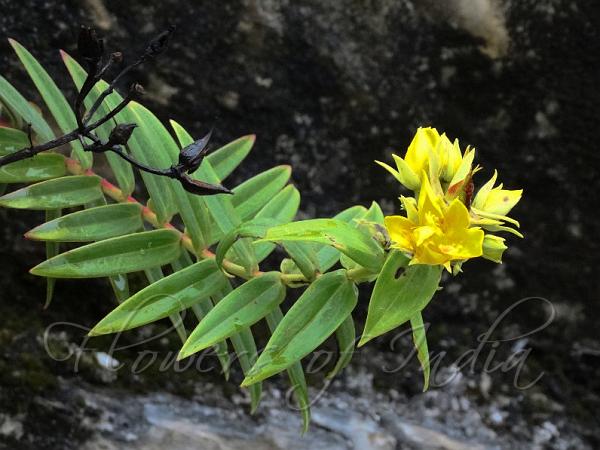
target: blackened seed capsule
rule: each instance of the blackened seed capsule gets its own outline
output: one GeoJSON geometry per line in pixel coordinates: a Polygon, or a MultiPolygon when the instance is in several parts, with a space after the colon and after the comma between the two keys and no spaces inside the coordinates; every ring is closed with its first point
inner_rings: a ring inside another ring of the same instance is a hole
{"type": "Polygon", "coordinates": [[[212,135],[212,129],[205,136],[182,149],[179,155],[179,164],[185,172],[194,173],[200,166],[204,157],[208,151],[208,144],[212,135]]]}
{"type": "Polygon", "coordinates": [[[146,50],[146,53],[151,56],[156,56],[161,53],[166,49],[170,36],[173,32],[176,27],[171,25],[166,31],[164,31],[150,41],[146,50]]]}
{"type": "Polygon", "coordinates": [[[107,146],[121,145],[125,145],[128,141],[137,125],[133,123],[128,124],[119,124],[114,127],[109,136],[107,146]]]}
{"type": "Polygon", "coordinates": [[[223,186],[219,185],[215,185],[207,183],[197,180],[191,178],[185,174],[181,174],[178,178],[183,188],[187,191],[194,194],[199,195],[213,195],[225,193],[228,194],[233,194],[233,192],[223,186]]]}

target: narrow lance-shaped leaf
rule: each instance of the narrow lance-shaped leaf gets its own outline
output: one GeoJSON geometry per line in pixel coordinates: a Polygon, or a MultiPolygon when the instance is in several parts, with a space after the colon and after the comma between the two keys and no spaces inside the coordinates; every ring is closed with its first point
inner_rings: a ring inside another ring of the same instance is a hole
{"type": "Polygon", "coordinates": [[[247,180],[233,189],[234,194],[231,199],[233,205],[242,220],[246,220],[254,216],[271,199],[286,185],[291,175],[291,167],[286,165],[271,168],[247,180]]]}
{"type": "MultiPolygon", "coordinates": [[[[213,346],[216,355],[220,362],[225,379],[229,380],[231,362],[227,341],[225,340],[218,343],[213,346]]],[[[213,304],[210,297],[201,298],[191,305],[191,308],[199,323],[204,318],[213,307],[213,304]]],[[[181,271],[193,265],[192,259],[187,251],[182,251],[181,256],[171,264],[174,272],[181,271]]],[[[228,284],[224,277],[221,277],[222,283],[225,287],[228,284]]]]}
{"type": "MultiPolygon", "coordinates": [[[[185,223],[194,221],[193,225],[189,231],[192,236],[193,242],[196,235],[195,240],[201,244],[201,248],[208,245],[209,236],[211,231],[210,222],[210,215],[204,199],[200,196],[189,193],[184,190],[182,186],[175,187],[175,196],[178,197],[180,212],[185,223]]],[[[171,119],[170,124],[173,129],[181,147],[184,148],[194,142],[190,134],[179,124],[171,119]]]]}
{"type": "MultiPolygon", "coordinates": [[[[331,268],[340,258],[340,252],[331,246],[325,245],[314,244],[318,248],[317,255],[320,269],[323,273],[331,268]]],[[[356,205],[345,210],[339,213],[332,218],[348,223],[352,223],[353,219],[361,216],[366,212],[366,208],[360,205],[356,205]]]]}
{"type": "Polygon", "coordinates": [[[0,206],[22,209],[44,210],[53,209],[62,209],[82,205],[98,199],[103,196],[100,186],[100,178],[96,176],[90,176],[82,175],[80,176],[67,176],[34,184],[10,193],[0,197],[0,206]]]}
{"type": "MultiPolygon", "coordinates": [[[[22,118],[24,122],[32,125],[32,129],[39,137],[44,142],[50,141],[54,138],[54,134],[48,124],[43,118],[39,111],[26,100],[6,79],[0,76],[0,100],[22,118]]],[[[27,141],[25,145],[15,150],[26,147],[28,143],[27,141]]]]}
{"type": "Polygon", "coordinates": [[[240,328],[249,327],[264,317],[282,301],[285,295],[285,288],[278,272],[269,272],[246,282],[225,297],[215,307],[194,330],[180,351],[178,359],[184,358],[235,334],[240,328]]]}
{"type": "Polygon", "coordinates": [[[34,157],[19,161],[6,165],[0,167],[0,183],[29,183],[52,179],[64,176],[67,172],[65,164],[65,159],[63,155],[52,153],[40,154],[34,157]]]}
{"type": "Polygon", "coordinates": [[[255,142],[255,135],[247,135],[237,139],[210,153],[206,158],[210,163],[214,170],[219,180],[223,181],[229,174],[234,171],[250,152],[255,142]]]}
{"type": "Polygon", "coordinates": [[[372,239],[350,225],[339,220],[331,219],[315,219],[295,222],[269,229],[264,240],[269,241],[296,241],[313,242],[332,246],[361,265],[375,272],[379,270],[383,262],[384,254],[382,247],[372,239]]]}
{"type": "MultiPolygon", "coordinates": [[[[290,383],[300,411],[303,419],[303,433],[307,433],[311,415],[310,412],[310,401],[308,395],[308,389],[303,369],[301,364],[298,360],[290,366],[287,370],[290,383]]],[[[276,330],[279,324],[283,319],[283,314],[280,308],[278,307],[266,316],[266,320],[270,331],[272,333],[276,330]]]]}
{"type": "Polygon", "coordinates": [[[355,285],[347,278],[345,270],[338,270],[323,275],[310,285],[287,313],[273,334],[256,363],[244,380],[241,386],[247,386],[276,374],[285,369],[311,352],[338,328],[355,307],[358,293],[355,285]]]}
{"type": "Polygon", "coordinates": [[[4,127],[0,127],[0,156],[8,154],[29,146],[30,145],[28,139],[27,134],[20,130],[12,128],[4,127]]]}
{"type": "Polygon", "coordinates": [[[130,296],[129,285],[127,274],[118,274],[107,277],[115,295],[116,299],[119,304],[125,301],[130,296]]]}
{"type": "Polygon", "coordinates": [[[307,280],[313,280],[320,270],[315,248],[311,243],[287,241],[282,244],[285,250],[294,262],[299,271],[304,275],[307,280]]]}
{"type": "Polygon", "coordinates": [[[223,288],[224,279],[213,260],[203,260],[167,276],[139,291],[112,311],[104,318],[90,331],[90,335],[99,335],[120,332],[153,322],[190,307],[201,300],[206,299],[223,288]]]}
{"type": "Polygon", "coordinates": [[[423,391],[427,390],[429,386],[430,370],[429,354],[426,336],[426,328],[424,324],[421,312],[418,312],[413,315],[410,320],[413,336],[414,344],[417,350],[417,356],[422,368],[424,380],[423,391]]]}
{"type": "MultiPolygon", "coordinates": [[[[186,341],[187,337],[187,331],[184,324],[181,316],[178,311],[169,315],[170,320],[182,343],[186,341]]],[[[153,284],[159,282],[164,276],[161,267],[154,267],[145,270],[144,272],[149,283],[153,284]]]]}
{"type": "Polygon", "coordinates": [[[143,228],[140,205],[132,203],[122,203],[96,207],[72,213],[55,219],[38,226],[25,234],[25,238],[36,240],[64,242],[81,242],[98,241],[132,233],[143,228]]]}
{"type": "MultiPolygon", "coordinates": [[[[10,43],[41,95],[43,99],[63,133],[68,133],[77,128],[75,116],[65,97],[49,75],[29,51],[13,39],[9,39],[10,43]]],[[[93,158],[91,151],[86,153],[78,140],[74,140],[70,144],[75,156],[81,163],[84,169],[88,169],[92,166],[93,158]]]]}
{"type": "MultiPolygon", "coordinates": [[[[119,304],[126,300],[130,295],[128,275],[124,273],[108,276],[107,278],[115,296],[115,301],[119,304]]],[[[108,205],[105,197],[103,196],[85,205],[86,208],[93,208],[108,205]]],[[[143,226],[141,223],[138,230],[143,230],[143,226]]],[[[139,205],[136,206],[139,210],[139,205]]]]}
{"type": "MultiPolygon", "coordinates": [[[[171,180],[166,180],[171,196],[184,223],[187,232],[190,236],[195,249],[200,251],[205,245],[205,231],[201,227],[206,211],[201,198],[185,191],[179,182],[171,180]]],[[[136,132],[156,148],[155,152],[161,155],[162,167],[169,167],[179,159],[179,149],[177,144],[165,127],[154,114],[137,103],[131,107],[139,118],[139,128],[136,132]]]]}
{"type": "MultiPolygon", "coordinates": [[[[258,353],[252,333],[249,327],[242,327],[234,334],[229,337],[243,372],[245,375],[256,361],[258,353]]],[[[251,413],[255,412],[259,405],[262,393],[262,383],[256,383],[248,388],[250,393],[251,401],[251,413]]],[[[219,293],[213,296],[214,305],[217,305],[219,302],[233,291],[230,281],[226,281],[226,287],[219,293]]]]}
{"type": "MultiPolygon", "coordinates": [[[[281,191],[262,208],[256,215],[252,222],[261,221],[270,221],[274,224],[278,224],[287,223],[294,218],[298,209],[300,201],[300,195],[297,189],[293,186],[289,185],[281,191]]],[[[262,243],[257,243],[253,245],[255,252],[257,261],[260,262],[266,258],[275,249],[276,245],[267,241],[262,243]]]]}
{"type": "Polygon", "coordinates": [[[224,235],[217,247],[215,256],[215,260],[218,267],[223,270],[222,265],[226,255],[229,250],[239,238],[252,237],[263,237],[270,226],[277,224],[273,219],[255,219],[242,224],[224,235]]]}
{"type": "Polygon", "coordinates": [[[335,333],[339,351],[339,357],[334,367],[330,373],[328,373],[327,378],[330,379],[334,377],[346,367],[350,362],[353,356],[356,342],[356,334],[354,320],[350,314],[337,329],[335,333]]]}
{"type": "Polygon", "coordinates": [[[93,278],[132,272],[167,264],[178,258],[181,250],[180,242],[181,236],[177,230],[163,229],[127,235],[109,239],[80,247],[61,254],[42,263],[30,270],[35,275],[58,278],[93,278]]]}
{"type": "Polygon", "coordinates": [[[364,331],[358,346],[362,346],[368,341],[397,327],[410,320],[416,313],[421,311],[429,302],[438,288],[441,272],[440,266],[420,265],[414,265],[408,266],[409,259],[399,251],[393,250],[389,255],[375,284],[369,304],[368,312],[364,331]]]}
{"type": "MultiPolygon", "coordinates": [[[[46,298],[44,306],[45,309],[49,307],[53,297],[56,279],[52,278],[47,278],[46,283],[46,298]]],[[[46,242],[46,259],[50,259],[59,254],[59,244],[55,242],[46,242]]],[[[45,217],[47,221],[51,221],[60,217],[62,212],[59,208],[56,210],[47,210],[45,213],[45,217]]]]}
{"type": "MultiPolygon", "coordinates": [[[[242,223],[242,221],[232,205],[230,197],[226,195],[213,195],[202,198],[216,225],[223,234],[227,233],[234,229],[242,223]]],[[[253,247],[246,240],[240,240],[233,245],[232,252],[233,260],[245,267],[248,273],[254,272],[258,267],[253,247]]],[[[205,159],[200,167],[191,177],[213,184],[219,184],[219,179],[209,161],[205,159]]]]}

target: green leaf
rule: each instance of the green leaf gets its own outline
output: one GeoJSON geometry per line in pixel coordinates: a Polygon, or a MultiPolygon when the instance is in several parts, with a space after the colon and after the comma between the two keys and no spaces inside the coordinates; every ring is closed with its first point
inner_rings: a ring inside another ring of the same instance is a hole
{"type": "Polygon", "coordinates": [[[255,142],[255,135],[248,135],[237,139],[216,150],[207,156],[206,158],[213,168],[217,176],[220,181],[224,180],[245,158],[251,150],[255,142]]]}
{"type": "MultiPolygon", "coordinates": [[[[203,230],[202,225],[206,220],[207,211],[203,201],[199,196],[191,194],[184,190],[180,183],[175,181],[170,181],[169,183],[173,198],[177,206],[176,210],[178,211],[184,223],[186,230],[192,239],[193,245],[196,250],[200,250],[204,248],[205,244],[205,236],[206,230],[203,230]]],[[[163,167],[167,167],[177,161],[179,153],[179,147],[163,124],[159,121],[157,117],[148,110],[137,104],[132,107],[142,122],[139,131],[148,141],[152,141],[154,146],[158,148],[163,155],[164,160],[163,167]]],[[[178,139],[183,140],[181,136],[178,139]]]]}
{"type": "Polygon", "coordinates": [[[177,312],[184,310],[201,301],[210,297],[223,288],[224,279],[213,260],[203,260],[163,278],[141,290],[121,304],[104,318],[90,331],[90,335],[97,335],[113,333],[127,330],[159,320],[177,312]]]}
{"type": "Polygon", "coordinates": [[[52,209],[62,209],[82,205],[95,200],[103,196],[100,186],[100,178],[96,176],[78,175],[80,176],[67,176],[34,184],[10,193],[0,197],[0,206],[21,209],[45,210],[52,209]]]}
{"type": "MultiPolygon", "coordinates": [[[[281,191],[266,204],[256,215],[253,221],[262,220],[272,220],[274,224],[282,224],[291,221],[295,216],[299,206],[300,200],[300,195],[297,189],[293,186],[289,185],[281,191]]],[[[260,262],[266,258],[276,248],[275,244],[264,242],[253,245],[257,261],[260,262]]]]}
{"type": "MultiPolygon", "coordinates": [[[[75,116],[65,97],[49,75],[34,57],[26,49],[13,39],[9,39],[10,43],[41,95],[49,110],[52,114],[57,124],[63,133],[68,133],[77,128],[75,116]]],[[[93,157],[91,152],[85,152],[79,140],[74,140],[70,144],[75,157],[80,161],[83,168],[88,169],[92,167],[93,157]]]]}
{"type": "Polygon", "coordinates": [[[332,246],[366,268],[376,272],[380,270],[384,257],[383,248],[371,238],[362,233],[352,226],[342,221],[334,219],[313,219],[302,221],[294,222],[269,229],[264,239],[266,241],[294,241],[313,242],[332,246]]]}
{"type": "MultiPolygon", "coordinates": [[[[201,219],[203,222],[198,221],[202,226],[204,232],[204,236],[211,234],[208,227],[215,229],[212,234],[220,236],[236,228],[242,221],[234,208],[230,198],[225,195],[217,195],[204,197],[192,196],[202,202],[203,213],[201,219]],[[214,220],[214,226],[205,220],[209,217],[208,212],[214,220]]],[[[241,241],[234,244],[234,250],[235,260],[244,266],[250,273],[257,269],[257,263],[255,259],[254,252],[247,242],[241,241]]],[[[211,165],[209,161],[205,159],[199,169],[192,177],[198,179],[215,184],[220,182],[217,175],[211,165]]],[[[180,140],[182,146],[187,145],[194,140],[175,120],[170,122],[180,140]]]]}
{"type": "MultiPolygon", "coordinates": [[[[235,352],[243,372],[245,375],[256,361],[258,353],[252,333],[249,327],[245,327],[238,330],[238,332],[230,337],[235,352]]],[[[262,383],[257,383],[249,387],[251,399],[251,413],[255,412],[259,405],[262,393],[262,383]]],[[[216,305],[225,297],[233,291],[230,282],[226,281],[226,287],[220,293],[212,297],[215,305],[216,305]]]]}
{"type": "Polygon", "coordinates": [[[116,299],[119,304],[125,301],[130,295],[128,278],[126,274],[119,274],[108,277],[111,286],[115,295],[116,299]]]}
{"type": "Polygon", "coordinates": [[[276,224],[273,219],[255,219],[242,224],[224,235],[217,247],[215,255],[215,260],[218,267],[222,270],[223,261],[228,251],[239,238],[252,237],[263,237],[268,229],[270,227],[276,224]]]}
{"type": "MultiPolygon", "coordinates": [[[[300,411],[303,418],[303,433],[307,433],[311,415],[310,412],[310,403],[308,395],[308,389],[303,369],[301,364],[298,360],[288,368],[287,371],[290,383],[300,411]]],[[[275,331],[279,324],[283,319],[283,314],[280,308],[278,307],[266,316],[269,329],[272,334],[275,331]]]]}
{"type": "MultiPolygon", "coordinates": [[[[147,163],[155,167],[167,168],[177,161],[179,152],[177,144],[164,126],[152,112],[136,102],[132,102],[129,108],[137,118],[136,122],[139,126],[133,135],[137,137],[144,148],[133,151],[137,158],[138,153],[146,153],[147,163]],[[147,148],[156,148],[152,153],[148,152],[147,148]]],[[[204,239],[200,224],[202,220],[201,214],[205,214],[200,199],[187,193],[179,182],[155,176],[156,181],[163,191],[154,193],[154,198],[160,198],[161,202],[171,202],[166,205],[170,213],[179,212],[196,249],[200,249],[204,244],[204,239]]]]}
{"type": "MultiPolygon", "coordinates": [[[[326,246],[314,245],[318,248],[317,255],[320,271],[325,272],[335,265],[340,257],[340,252],[331,246],[326,246]]],[[[365,214],[366,208],[360,205],[356,205],[345,210],[339,213],[332,218],[348,223],[350,223],[356,218],[365,214]]]]}
{"type": "Polygon", "coordinates": [[[301,273],[305,276],[307,280],[313,280],[319,271],[320,271],[317,257],[315,249],[313,245],[309,243],[288,241],[283,243],[283,246],[285,250],[294,262],[301,273]]]}
{"type": "Polygon", "coordinates": [[[40,154],[34,157],[19,161],[6,165],[0,167],[0,183],[28,183],[46,180],[63,176],[67,173],[64,156],[56,153],[40,154]]]}
{"type": "Polygon", "coordinates": [[[4,127],[0,127],[0,156],[2,156],[24,148],[29,147],[29,143],[27,135],[23,132],[19,130],[12,128],[4,127]]]}
{"type": "MultiPolygon", "coordinates": [[[[181,187],[175,195],[182,197],[187,194],[188,200],[180,198],[180,210],[182,210],[182,217],[188,217],[188,221],[195,219],[195,223],[192,228],[192,233],[196,233],[197,237],[196,240],[200,242],[202,248],[197,248],[200,250],[209,246],[207,241],[211,233],[211,230],[216,229],[210,220],[210,214],[207,205],[201,196],[191,194],[184,191],[181,187]]],[[[192,137],[180,124],[173,120],[169,121],[182,148],[195,141],[192,137]]]]}
{"type": "Polygon", "coordinates": [[[121,203],[95,207],[69,214],[43,224],[26,233],[26,238],[35,240],[69,242],[79,242],[98,241],[135,232],[143,227],[140,205],[132,203],[121,203]]]}
{"type": "MultiPolygon", "coordinates": [[[[135,188],[135,181],[131,164],[112,152],[106,152],[105,155],[120,188],[126,196],[130,195],[135,188]]],[[[87,74],[85,70],[72,58],[65,52],[61,50],[60,53],[64,63],[77,89],[80,90],[86,78],[87,74]]],[[[109,113],[109,111],[117,106],[121,99],[117,93],[113,91],[103,102],[92,119],[95,120],[109,113]]],[[[102,92],[109,86],[104,80],[100,80],[91,90],[84,101],[85,108],[89,109],[102,92]]],[[[96,134],[103,140],[107,140],[112,129],[117,124],[113,119],[95,130],[96,134]]]]}
{"type": "MultiPolygon", "coordinates": [[[[24,98],[6,79],[0,76],[0,100],[22,118],[25,123],[30,123],[34,132],[45,142],[54,139],[54,134],[49,125],[43,118],[39,111],[24,98]]],[[[27,141],[26,145],[30,144],[27,141]]]]}
{"type": "Polygon", "coordinates": [[[323,275],[310,285],[302,295],[290,309],[274,332],[266,347],[259,357],[257,362],[243,381],[241,386],[247,386],[267,378],[287,368],[311,352],[336,330],[352,311],[357,303],[358,292],[355,285],[347,278],[345,270],[337,270],[323,275]]]}
{"type": "Polygon", "coordinates": [[[60,278],[89,278],[113,275],[138,271],[170,263],[179,257],[181,236],[178,231],[169,229],[160,229],[117,237],[86,245],[59,255],[40,264],[31,270],[32,274],[42,276],[60,278]]]}
{"type": "MultiPolygon", "coordinates": [[[[225,340],[216,344],[213,348],[218,359],[219,359],[225,379],[229,380],[231,361],[227,341],[225,340]]],[[[206,297],[199,300],[190,306],[199,323],[204,318],[213,307],[213,304],[210,297],[206,297]]],[[[180,271],[193,265],[192,259],[187,251],[182,251],[180,258],[173,262],[171,266],[174,272],[180,271]]],[[[223,286],[227,286],[228,284],[224,277],[221,277],[223,282],[223,286]]]]}
{"type": "Polygon", "coordinates": [[[415,265],[408,266],[409,259],[403,253],[393,250],[389,255],[375,284],[369,305],[365,328],[358,346],[360,347],[370,340],[391,330],[410,320],[414,315],[422,310],[429,302],[437,290],[441,275],[441,266],[415,265]]]}
{"type": "MultiPolygon", "coordinates": [[[[202,198],[206,205],[220,233],[225,234],[238,227],[242,222],[231,201],[230,197],[226,195],[214,195],[212,196],[206,196],[202,198]]],[[[254,249],[246,240],[240,240],[234,244],[232,250],[233,256],[233,260],[245,267],[248,273],[251,273],[258,269],[258,263],[255,256],[254,249]]],[[[205,159],[198,170],[192,177],[203,180],[209,183],[218,183],[219,180],[209,161],[205,159]]]]}
{"type": "MultiPolygon", "coordinates": [[[[184,324],[181,316],[179,312],[175,312],[171,314],[170,313],[169,318],[180,339],[182,343],[186,341],[187,337],[187,331],[184,324]]],[[[144,270],[144,272],[150,284],[153,284],[158,282],[165,277],[164,276],[161,267],[155,267],[144,270]]]]}
{"type": "Polygon", "coordinates": [[[248,327],[257,322],[276,307],[285,298],[285,287],[281,281],[279,272],[269,272],[246,282],[229,294],[217,304],[192,333],[180,351],[178,359],[185,358],[226,338],[236,333],[242,328],[248,327]]]}
{"type": "Polygon", "coordinates": [[[373,201],[370,207],[360,218],[365,221],[372,222],[382,225],[384,225],[384,216],[383,212],[381,208],[377,202],[373,201]]]}
{"type": "Polygon", "coordinates": [[[356,335],[354,321],[351,315],[349,315],[336,330],[336,337],[338,345],[339,353],[340,354],[335,366],[327,376],[328,379],[333,378],[349,364],[353,356],[356,342],[356,335]]]}
{"type": "MultiPolygon", "coordinates": [[[[56,279],[52,278],[46,278],[46,300],[44,305],[44,309],[48,308],[50,305],[53,297],[56,279]]],[[[46,242],[46,259],[49,259],[59,254],[59,244],[54,242],[46,242]]],[[[58,210],[47,210],[45,213],[45,217],[47,221],[51,221],[60,217],[62,212],[59,208],[58,210]]]]}
{"type": "Polygon", "coordinates": [[[251,218],[261,209],[285,186],[289,179],[291,174],[291,167],[284,165],[270,169],[251,178],[233,189],[234,194],[232,198],[232,203],[238,214],[242,220],[247,220],[251,218]]]}
{"type": "Polygon", "coordinates": [[[423,321],[422,314],[419,312],[413,315],[410,320],[413,335],[413,339],[417,352],[417,356],[422,368],[424,379],[423,391],[425,392],[429,388],[430,368],[429,355],[426,334],[426,330],[423,321]]]}

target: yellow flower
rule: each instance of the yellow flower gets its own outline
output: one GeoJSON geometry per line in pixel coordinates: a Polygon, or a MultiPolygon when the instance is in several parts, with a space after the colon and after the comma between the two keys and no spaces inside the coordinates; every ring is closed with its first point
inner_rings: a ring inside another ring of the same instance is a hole
{"type": "Polygon", "coordinates": [[[452,143],[444,133],[440,135],[435,128],[428,127],[418,129],[411,143],[408,148],[404,159],[394,154],[392,156],[396,164],[396,170],[384,162],[376,161],[376,163],[388,170],[399,182],[409,189],[417,192],[420,188],[423,174],[427,174],[433,184],[441,182],[450,186],[458,186],[471,172],[471,168],[474,157],[474,150],[467,148],[463,156],[457,139],[452,143]]]}
{"type": "Polygon", "coordinates": [[[497,177],[497,171],[494,171],[494,175],[477,193],[474,198],[471,206],[471,210],[473,217],[472,222],[480,225],[490,231],[508,231],[520,237],[523,237],[521,233],[512,228],[505,226],[505,221],[519,228],[519,222],[507,216],[511,209],[520,201],[523,190],[508,190],[504,189],[502,184],[494,187],[497,177]]]}
{"type": "Polygon", "coordinates": [[[470,227],[470,218],[468,210],[459,199],[454,199],[448,206],[442,197],[436,195],[429,182],[427,175],[421,175],[422,184],[417,204],[402,196],[401,200],[408,216],[389,216],[385,218],[385,224],[392,242],[391,247],[412,254],[411,264],[443,265],[447,270],[451,270],[450,262],[458,262],[483,255],[482,245],[485,233],[479,228],[470,227]]]}

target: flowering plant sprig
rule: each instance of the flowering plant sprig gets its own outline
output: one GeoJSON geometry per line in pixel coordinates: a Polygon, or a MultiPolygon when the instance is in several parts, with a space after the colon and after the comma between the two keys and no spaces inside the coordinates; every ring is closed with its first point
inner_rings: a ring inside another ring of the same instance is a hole
{"type": "Polygon", "coordinates": [[[61,56],[79,93],[72,108],[34,56],[14,40],[10,42],[63,134],[58,138],[42,114],[0,75],[0,147],[0,192],[8,185],[26,184],[0,197],[0,207],[45,211],[45,222],[26,233],[26,238],[46,242],[46,260],[32,268],[30,273],[47,278],[47,306],[58,278],[108,278],[119,305],[90,329],[90,336],[123,332],[168,318],[182,341],[178,360],[212,348],[228,378],[233,354],[245,376],[240,386],[249,390],[252,412],[259,407],[264,379],[286,372],[306,430],[310,419],[310,398],[301,360],[334,335],[339,349],[339,358],[327,378],[334,377],[350,363],[356,343],[355,310],[359,300],[358,284],[375,282],[358,346],[409,322],[427,388],[429,380],[429,357],[422,312],[438,290],[444,268],[456,274],[466,260],[480,256],[500,263],[506,244],[496,233],[506,231],[521,237],[518,222],[507,216],[523,193],[496,185],[497,173],[475,193],[473,177],[481,168],[474,165],[475,149],[460,150],[460,144],[431,128],[419,128],[404,157],[393,156],[397,168],[378,162],[413,194],[399,196],[404,213],[385,217],[378,203],[352,206],[331,218],[295,221],[301,195],[289,182],[291,167],[279,166],[253,176],[230,191],[220,184],[248,156],[256,137],[246,135],[208,154],[210,134],[195,140],[178,122],[169,121],[170,129],[128,94],[123,97],[115,91],[116,81],[133,68],[164,51],[171,29],[154,38],[141,57],[125,68],[109,83],[101,79],[110,65],[123,60],[119,52],[104,58],[104,45],[89,28],[80,31],[79,52],[87,71],[63,51],[61,56]],[[264,320],[270,337],[259,354],[252,327],[264,320]],[[277,243],[285,254],[278,270],[265,271],[263,261],[272,255],[277,243]],[[93,171],[95,155],[106,155],[111,181],[93,171]],[[128,273],[143,273],[148,283],[134,294],[129,290],[128,273]],[[73,149],[70,157],[51,151],[67,143],[73,149]],[[287,296],[290,289],[303,289],[301,295],[287,296]],[[145,204],[133,197],[134,191],[148,200],[145,204]],[[62,243],[82,243],[65,251],[62,243]],[[135,167],[142,178],[136,190],[135,167]],[[181,316],[189,311],[194,315],[184,322],[181,316]]]}

